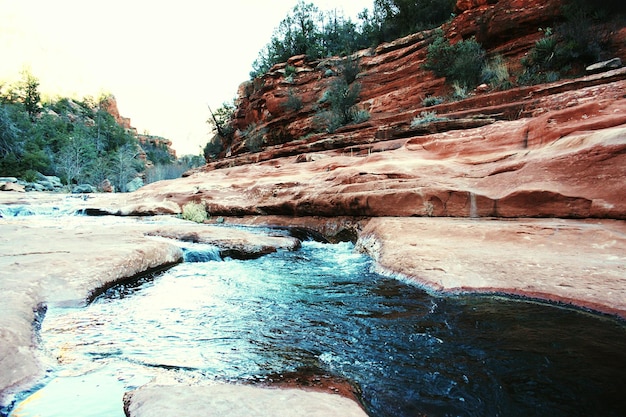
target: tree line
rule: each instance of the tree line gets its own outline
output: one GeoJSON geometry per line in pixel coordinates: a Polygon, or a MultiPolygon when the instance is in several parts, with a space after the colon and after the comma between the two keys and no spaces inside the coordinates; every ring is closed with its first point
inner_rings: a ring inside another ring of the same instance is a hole
{"type": "Polygon", "coordinates": [[[140,145],[135,135],[119,125],[107,110],[105,103],[112,97],[107,93],[97,98],[91,97],[76,99],[65,97],[42,99],[37,78],[26,70],[21,72],[21,79],[13,83],[0,83],[0,176],[19,178],[26,181],[36,181],[40,175],[58,176],[65,185],[84,184],[100,185],[107,178],[118,191],[126,191],[127,183],[146,170],[146,159],[155,163],[148,171],[147,179],[158,180],[165,176],[179,175],[193,165],[197,166],[202,162],[191,157],[177,161],[167,149],[149,144],[140,145]],[[181,168],[164,170],[162,166],[171,166],[180,161],[181,168]]]}
{"type": "Polygon", "coordinates": [[[21,78],[17,83],[0,85],[0,176],[15,176],[28,181],[35,181],[38,173],[57,176],[67,185],[82,183],[98,184],[107,178],[120,190],[124,190],[127,184],[144,166],[138,157],[138,150],[135,138],[117,123],[114,119],[101,105],[106,96],[95,99],[91,97],[77,100],[61,97],[42,101],[39,91],[39,80],[28,71],[23,71],[21,78]]]}

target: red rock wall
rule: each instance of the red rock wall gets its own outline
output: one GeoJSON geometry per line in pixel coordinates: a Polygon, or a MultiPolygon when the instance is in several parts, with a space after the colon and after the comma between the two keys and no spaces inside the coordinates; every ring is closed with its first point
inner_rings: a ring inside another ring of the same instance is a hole
{"type": "MultiPolygon", "coordinates": [[[[314,133],[316,107],[337,68],[337,59],[309,62],[303,56],[293,57],[286,64],[279,64],[261,78],[241,84],[236,127],[241,131],[252,125],[273,133],[268,144],[260,152],[248,153],[237,134],[231,156],[208,164],[189,180],[194,187],[193,199],[204,198],[212,215],[268,214],[306,216],[362,216],[545,217],[626,219],[626,198],[624,194],[626,107],[626,68],[539,85],[512,88],[504,91],[476,90],[466,99],[425,107],[421,103],[426,96],[446,96],[450,91],[444,80],[422,69],[432,31],[415,34],[359,53],[361,70],[356,80],[362,85],[360,106],[371,112],[369,121],[340,128],[333,133],[314,133]],[[412,119],[424,111],[432,111],[448,119],[412,127],[412,119]],[[283,107],[291,92],[301,97],[303,106],[298,112],[283,107]]],[[[448,37],[480,36],[495,37],[490,53],[504,54],[509,63],[517,61],[532,47],[539,35],[538,28],[558,21],[559,0],[535,1],[500,0],[474,3],[443,29],[448,37]],[[489,16],[487,24],[471,26],[482,17],[489,16]],[[510,23],[511,15],[519,16],[516,24],[510,23]],[[513,28],[509,33],[504,29],[509,23],[513,28]]],[[[615,45],[623,38],[624,28],[615,31],[615,45]]],[[[180,190],[167,189],[167,196],[182,194],[180,190]]],[[[616,48],[619,57],[624,60],[623,49],[616,48]]]]}

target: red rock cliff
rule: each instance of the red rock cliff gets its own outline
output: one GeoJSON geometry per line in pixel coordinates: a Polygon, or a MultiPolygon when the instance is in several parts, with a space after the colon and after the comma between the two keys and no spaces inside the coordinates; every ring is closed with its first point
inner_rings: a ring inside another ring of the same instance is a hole
{"type": "MultiPolygon", "coordinates": [[[[241,85],[236,116],[237,133],[231,149],[233,156],[210,163],[188,182],[195,185],[193,199],[203,199],[212,214],[268,214],[345,216],[458,216],[606,218],[626,219],[626,197],[623,180],[626,176],[626,68],[539,85],[499,90],[479,89],[460,101],[448,100],[427,108],[422,102],[429,96],[449,97],[452,87],[422,68],[433,31],[419,33],[357,53],[361,69],[356,80],[362,85],[359,106],[370,113],[368,122],[342,127],[332,134],[315,132],[316,107],[337,70],[337,59],[309,62],[302,56],[292,57],[287,63],[276,65],[265,76],[241,85]],[[246,130],[265,135],[265,148],[250,154],[241,141],[246,130]],[[411,121],[425,111],[435,112],[442,120],[416,126],[411,121]],[[284,105],[294,93],[301,99],[302,107],[296,110],[284,105]]],[[[559,23],[561,0],[458,1],[459,15],[443,27],[445,36],[453,40],[474,36],[485,44],[489,55],[502,55],[511,68],[532,48],[541,34],[537,29],[559,23]]],[[[626,59],[623,48],[624,28],[616,28],[612,34],[614,55],[626,59]]],[[[168,195],[186,199],[183,189],[168,190],[168,195]]]]}

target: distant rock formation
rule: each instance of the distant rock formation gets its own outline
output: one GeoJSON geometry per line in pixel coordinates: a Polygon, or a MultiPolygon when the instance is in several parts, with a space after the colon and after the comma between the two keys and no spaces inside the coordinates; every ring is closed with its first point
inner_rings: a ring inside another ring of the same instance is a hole
{"type": "MultiPolygon", "coordinates": [[[[134,136],[135,136],[141,146],[148,145],[155,148],[165,148],[170,155],[174,158],[176,158],[176,152],[172,147],[172,141],[164,137],[146,134],[147,133],[140,134],[135,127],[132,126],[131,119],[120,115],[116,99],[113,95],[109,95],[102,100],[100,104],[104,110],[110,114],[118,124],[134,136]]],[[[145,151],[141,156],[146,161],[148,161],[145,151]]]]}

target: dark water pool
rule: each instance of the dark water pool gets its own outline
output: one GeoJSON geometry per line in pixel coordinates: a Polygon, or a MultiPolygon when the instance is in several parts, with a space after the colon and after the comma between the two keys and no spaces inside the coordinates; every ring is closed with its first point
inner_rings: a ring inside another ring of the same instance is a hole
{"type": "Polygon", "coordinates": [[[238,382],[259,379],[267,375],[307,368],[345,377],[360,387],[363,403],[371,416],[626,416],[626,325],[622,322],[581,312],[542,304],[489,297],[436,298],[411,285],[370,272],[370,259],[353,251],[352,244],[327,245],[308,241],[298,252],[281,252],[251,261],[213,261],[194,254],[198,262],[182,264],[146,283],[112,289],[85,309],[51,309],[43,323],[41,338],[50,367],[50,376],[40,389],[15,407],[12,416],[86,416],[122,416],[121,399],[123,392],[151,380],[188,382],[213,380],[238,382]]]}

